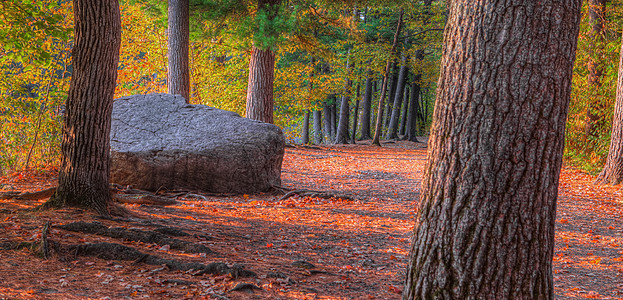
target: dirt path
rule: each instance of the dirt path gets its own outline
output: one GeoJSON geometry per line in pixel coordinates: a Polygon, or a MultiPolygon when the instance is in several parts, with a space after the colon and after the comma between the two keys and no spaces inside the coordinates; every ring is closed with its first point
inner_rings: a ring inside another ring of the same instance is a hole
{"type": "MultiPolygon", "coordinates": [[[[146,206],[128,206],[138,217],[128,220],[105,220],[76,209],[31,213],[24,210],[39,204],[32,201],[0,200],[0,242],[37,240],[44,222],[51,221],[50,240],[65,244],[118,243],[158,257],[198,263],[223,262],[230,266],[239,264],[256,273],[258,277],[238,278],[228,275],[207,275],[139,262],[102,259],[56,252],[48,261],[34,257],[29,250],[0,250],[0,296],[39,299],[141,299],[296,299],[399,299],[408,257],[409,240],[413,226],[413,215],[426,155],[424,144],[399,142],[380,148],[367,145],[287,148],[282,176],[284,187],[335,191],[353,195],[355,200],[327,199],[297,197],[279,201],[275,195],[224,197],[179,197],[180,205],[166,207],[146,206]],[[147,231],[169,226],[189,234],[176,239],[209,247],[214,253],[187,253],[157,243],[136,242],[100,235],[71,232],[53,226],[79,221],[91,222],[95,220],[108,227],[147,231]],[[240,283],[252,283],[262,290],[230,291],[240,283]]],[[[562,174],[558,213],[554,267],[555,291],[557,299],[577,299],[594,298],[623,299],[623,237],[623,207],[620,203],[621,192],[614,188],[597,188],[590,184],[591,178],[566,167],[562,174]]],[[[5,189],[39,189],[54,182],[54,178],[36,178],[30,181],[4,178],[5,189]]]]}

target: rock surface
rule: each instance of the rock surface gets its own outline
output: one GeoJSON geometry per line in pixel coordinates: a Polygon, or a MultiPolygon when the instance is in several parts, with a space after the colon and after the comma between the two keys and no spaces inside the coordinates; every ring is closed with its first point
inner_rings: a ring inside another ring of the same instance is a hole
{"type": "Polygon", "coordinates": [[[180,95],[158,94],[132,96],[116,99],[113,106],[111,133],[111,182],[151,191],[163,188],[171,190],[177,189],[221,193],[255,193],[268,190],[273,185],[279,185],[285,141],[282,132],[277,126],[240,117],[238,114],[202,105],[188,105],[180,95]]]}

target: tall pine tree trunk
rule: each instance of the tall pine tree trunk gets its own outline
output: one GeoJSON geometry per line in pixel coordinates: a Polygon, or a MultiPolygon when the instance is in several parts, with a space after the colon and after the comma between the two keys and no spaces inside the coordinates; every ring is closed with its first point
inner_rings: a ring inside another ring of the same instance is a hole
{"type": "Polygon", "coordinates": [[[57,191],[43,207],[77,206],[88,207],[103,215],[108,215],[107,207],[111,198],[109,187],[110,165],[110,133],[112,106],[117,76],[117,69],[121,39],[121,26],[118,0],[73,0],[73,6],[75,25],[75,42],[72,55],[73,63],[73,73],[68,94],[62,134],[61,153],[61,165],[59,173],[59,183],[57,191]]]}
{"type": "MultiPolygon", "coordinates": [[[[262,49],[253,44],[251,58],[249,64],[249,73],[246,104],[246,117],[255,120],[261,121],[267,123],[273,123],[273,108],[274,104],[273,93],[275,54],[271,49],[262,49]]],[[[267,11],[269,20],[273,21],[278,11],[278,7],[282,0],[258,0],[258,10],[267,11]]]]}
{"type": "Polygon", "coordinates": [[[168,94],[178,94],[183,96],[188,104],[190,100],[190,83],[189,60],[189,0],[168,0],[168,84],[168,94]]]}
{"type": "Polygon", "coordinates": [[[450,7],[429,147],[403,299],[553,299],[553,282],[552,267],[557,194],[564,142],[564,131],[571,91],[571,81],[579,28],[581,0],[519,0],[514,2],[453,0],[450,7]]]}
{"type": "Polygon", "coordinates": [[[372,104],[372,100],[373,90],[372,92],[373,80],[371,72],[372,71],[368,71],[368,76],[366,79],[364,96],[362,113],[361,118],[361,140],[373,139],[370,131],[371,121],[372,104]]]}
{"type": "Polygon", "coordinates": [[[313,115],[313,126],[315,143],[318,144],[322,144],[323,142],[322,122],[321,117],[322,119],[322,114],[320,110],[314,110],[313,115]]]}
{"type": "Polygon", "coordinates": [[[610,147],[604,168],[599,175],[596,181],[597,184],[611,184],[616,185],[623,182],[623,45],[622,43],[618,72],[617,90],[611,136],[610,147]]]}

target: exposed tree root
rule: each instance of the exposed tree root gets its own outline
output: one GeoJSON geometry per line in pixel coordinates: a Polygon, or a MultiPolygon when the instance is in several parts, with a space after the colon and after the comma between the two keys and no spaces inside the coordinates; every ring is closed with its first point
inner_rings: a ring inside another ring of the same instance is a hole
{"type": "Polygon", "coordinates": [[[212,253],[212,251],[206,246],[168,237],[162,233],[154,231],[147,231],[136,229],[127,229],[118,227],[114,228],[110,228],[98,222],[89,223],[81,221],[64,225],[60,225],[54,226],[57,228],[75,232],[79,232],[104,236],[140,242],[150,243],[154,243],[162,246],[167,245],[172,249],[183,251],[190,253],[212,253]]]}
{"type": "Polygon", "coordinates": [[[0,199],[7,199],[30,200],[38,200],[47,198],[51,197],[54,193],[58,187],[52,187],[47,189],[40,191],[30,193],[28,192],[22,193],[14,191],[4,193],[0,194],[0,199]]]}
{"type": "Polygon", "coordinates": [[[345,194],[333,193],[325,191],[319,191],[303,189],[293,190],[288,192],[278,200],[281,201],[287,199],[296,195],[303,197],[321,198],[326,199],[337,198],[335,199],[353,200],[352,196],[345,194]]]}
{"type": "Polygon", "coordinates": [[[58,253],[69,253],[75,256],[86,256],[95,257],[106,260],[130,260],[136,263],[144,263],[150,265],[164,265],[173,270],[180,270],[185,271],[194,270],[193,275],[210,274],[223,275],[230,274],[233,278],[244,277],[253,277],[257,276],[255,273],[247,270],[241,265],[235,264],[231,268],[224,263],[220,262],[205,264],[190,262],[185,262],[169,259],[165,259],[152,255],[143,253],[131,247],[114,243],[101,243],[77,245],[62,245],[54,243],[58,253]]]}
{"type": "Polygon", "coordinates": [[[161,206],[166,206],[179,204],[179,202],[173,199],[153,195],[141,194],[113,194],[113,200],[120,203],[129,204],[141,204],[161,206]]]}

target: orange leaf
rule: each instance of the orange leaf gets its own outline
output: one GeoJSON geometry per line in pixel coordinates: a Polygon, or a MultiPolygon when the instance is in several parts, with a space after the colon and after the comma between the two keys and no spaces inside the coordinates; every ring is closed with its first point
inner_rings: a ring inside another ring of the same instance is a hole
{"type": "Polygon", "coordinates": [[[593,264],[599,264],[601,262],[602,258],[596,258],[598,259],[591,260],[590,263],[593,264]]]}
{"type": "Polygon", "coordinates": [[[563,218],[564,219],[560,219],[560,223],[564,224],[568,223],[568,220],[563,218]]]}
{"type": "Polygon", "coordinates": [[[268,243],[267,242],[266,247],[269,248],[273,247],[273,243],[268,243]]]}

